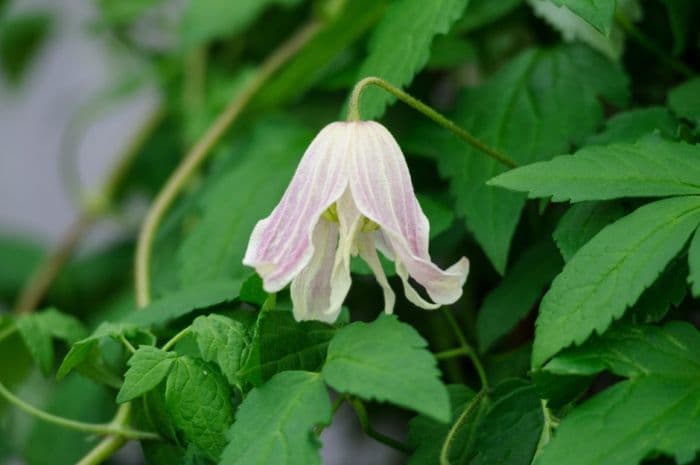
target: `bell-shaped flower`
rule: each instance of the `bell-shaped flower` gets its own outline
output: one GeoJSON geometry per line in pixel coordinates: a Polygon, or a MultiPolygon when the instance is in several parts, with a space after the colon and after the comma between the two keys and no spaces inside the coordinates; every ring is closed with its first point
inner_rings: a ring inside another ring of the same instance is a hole
{"type": "Polygon", "coordinates": [[[428,252],[429,223],[416,198],[405,158],[396,141],[384,126],[372,121],[332,122],[318,134],[307,149],[283,197],[270,216],[258,222],[252,234],[243,263],[255,268],[263,280],[266,292],[277,292],[291,282],[291,294],[296,320],[335,321],[351,285],[350,266],[351,256],[359,255],[370,267],[383,290],[385,313],[393,312],[395,296],[384,273],[376,250],[395,262],[396,272],[402,281],[407,299],[419,307],[430,309],[453,303],[460,298],[469,269],[469,261],[464,257],[444,271],[432,263],[428,252]],[[409,281],[409,277],[422,286],[431,301],[424,299],[409,281]]]}

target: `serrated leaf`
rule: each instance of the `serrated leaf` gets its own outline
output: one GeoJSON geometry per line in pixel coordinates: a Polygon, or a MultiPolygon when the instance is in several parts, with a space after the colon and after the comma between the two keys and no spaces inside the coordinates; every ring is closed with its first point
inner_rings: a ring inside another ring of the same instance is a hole
{"type": "Polygon", "coordinates": [[[325,382],[338,391],[352,394],[363,398],[389,402],[411,409],[442,422],[448,422],[451,414],[447,390],[440,380],[434,357],[426,348],[427,343],[411,326],[400,322],[393,316],[382,315],[372,323],[356,322],[339,329],[329,345],[327,359],[322,372],[325,382]]]}
{"type": "Polygon", "coordinates": [[[36,315],[27,315],[20,318],[15,322],[23,341],[44,375],[49,375],[54,361],[54,350],[52,336],[44,327],[40,322],[36,315]]]}
{"type": "Polygon", "coordinates": [[[559,6],[564,6],[583,19],[603,34],[608,35],[612,26],[613,18],[615,12],[616,4],[616,0],[550,0],[555,4],[559,6]]]}
{"type": "Polygon", "coordinates": [[[71,344],[87,336],[87,330],[80,320],[70,315],[62,313],[54,308],[49,308],[34,315],[38,322],[47,333],[51,334],[52,337],[62,340],[67,343],[71,344]]]}
{"type": "Polygon", "coordinates": [[[213,314],[199,317],[192,323],[192,331],[195,336],[200,353],[203,359],[217,364],[231,385],[239,384],[238,372],[242,363],[243,353],[249,342],[246,326],[241,322],[219,315],[213,314]]]}
{"type": "Polygon", "coordinates": [[[638,300],[626,313],[622,321],[638,324],[656,323],[664,319],[672,307],[678,307],[683,301],[687,294],[687,285],[688,267],[685,258],[681,255],[672,260],[656,281],[644,291],[638,300]]]}
{"type": "Polygon", "coordinates": [[[211,40],[231,36],[244,30],[251,23],[267,8],[273,5],[281,5],[287,7],[291,7],[299,4],[301,0],[236,0],[235,9],[231,9],[232,5],[227,0],[196,0],[188,3],[183,15],[183,41],[188,46],[195,46],[211,40]]]}
{"type": "Polygon", "coordinates": [[[226,437],[226,432],[233,421],[233,407],[231,403],[231,392],[223,376],[205,362],[185,356],[176,360],[167,379],[165,392],[166,406],[173,424],[183,435],[186,441],[193,444],[212,459],[217,459],[227,442],[226,437]]]}
{"type": "Polygon", "coordinates": [[[666,266],[683,247],[700,220],[700,197],[690,196],[661,200],[646,205],[605,228],[583,247],[566,265],[542,301],[537,322],[533,352],[533,366],[538,366],[562,349],[572,344],[580,344],[594,332],[601,333],[616,319],[621,317],[627,308],[635,303],[644,290],[653,283],[666,266]]]}
{"type": "Polygon", "coordinates": [[[647,325],[633,325],[627,324],[614,327],[600,336],[593,337],[582,346],[569,349],[558,355],[542,368],[546,371],[560,375],[590,375],[606,370],[623,377],[634,378],[644,376],[700,380],[700,332],[687,322],[672,321],[662,327],[647,325]]]}
{"type": "Polygon", "coordinates": [[[545,241],[537,244],[524,252],[498,286],[487,295],[478,313],[476,327],[480,350],[485,353],[501,338],[508,334],[531,310],[546,288],[561,269],[562,262],[556,249],[550,241],[545,241]]]}
{"type": "Polygon", "coordinates": [[[668,104],[671,109],[677,116],[688,119],[696,124],[700,124],[700,78],[694,78],[674,88],[668,93],[668,104]]]}
{"type": "Polygon", "coordinates": [[[553,234],[554,241],[559,249],[564,260],[568,262],[580,248],[598,233],[601,229],[625,215],[625,210],[619,203],[611,202],[584,202],[570,207],[560,220],[553,234]]]}
{"type": "Polygon", "coordinates": [[[264,385],[251,391],[239,408],[236,421],[229,432],[230,442],[222,454],[220,465],[272,465],[282,463],[289,465],[309,465],[320,464],[320,458],[318,453],[319,443],[312,431],[313,427],[320,424],[328,424],[331,419],[331,406],[324,384],[319,374],[300,371],[286,371],[275,376],[264,385]]]}
{"type": "Polygon", "coordinates": [[[624,142],[632,143],[647,135],[657,131],[665,138],[674,139],[679,124],[665,107],[648,107],[619,113],[607,120],[603,130],[587,139],[586,145],[605,145],[624,142]]]}
{"type": "Polygon", "coordinates": [[[139,397],[157,386],[168,374],[178,355],[172,352],[167,352],[151,346],[140,346],[128,361],[129,368],[126,372],[124,382],[116,398],[116,403],[123,403],[139,397]]]}
{"type": "MultiPolygon", "coordinates": [[[[433,465],[439,463],[441,449],[446,437],[454,422],[448,423],[440,422],[430,417],[423,415],[418,415],[409,422],[409,443],[416,449],[409,460],[408,465],[433,465]]],[[[475,392],[463,385],[447,385],[453,418],[457,418],[475,396],[475,392]]],[[[460,436],[454,440],[456,444],[466,444],[469,439],[469,428],[464,428],[459,432],[465,432],[467,437],[460,436]]],[[[460,455],[456,453],[452,456],[460,455]]],[[[459,465],[456,461],[454,465],[459,465]]]]}
{"type": "Polygon", "coordinates": [[[205,308],[231,301],[238,297],[242,282],[238,280],[221,279],[212,281],[193,284],[181,290],[171,293],[164,297],[153,302],[146,307],[135,311],[125,318],[126,323],[140,326],[163,325],[172,320],[183,316],[196,310],[205,308]]]}
{"type": "Polygon", "coordinates": [[[689,273],[688,278],[688,282],[690,283],[693,296],[696,297],[700,295],[700,232],[696,231],[690,244],[688,252],[689,273]]]}
{"type": "MultiPolygon", "coordinates": [[[[459,101],[454,119],[483,142],[509,156],[522,165],[549,158],[567,151],[572,143],[579,143],[594,130],[602,119],[603,113],[599,97],[618,105],[624,104],[627,96],[626,79],[619,68],[586,47],[573,45],[546,50],[529,50],[516,57],[483,85],[466,93],[459,101]],[[594,80],[585,77],[593,75],[598,77],[594,80]]],[[[434,137],[441,175],[450,179],[450,191],[456,199],[456,212],[465,218],[467,225],[497,270],[502,273],[505,269],[510,243],[525,201],[524,196],[487,186],[486,181],[506,169],[497,162],[450,135],[438,135],[434,137]]]]}
{"type": "Polygon", "coordinates": [[[202,197],[203,216],[186,237],[178,254],[180,265],[180,280],[184,288],[221,279],[245,279],[252,271],[241,262],[251,233],[256,223],[271,211],[280,199],[312,135],[307,129],[287,120],[265,121],[257,126],[247,150],[237,155],[242,160],[213,184],[202,197]]]}
{"type": "MultiPolygon", "coordinates": [[[[447,34],[452,24],[461,16],[469,0],[435,0],[428,2],[421,0],[397,0],[391,4],[370,38],[369,51],[359,70],[358,79],[370,76],[377,76],[400,88],[407,86],[418,72],[428,63],[433,38],[439,34],[447,34]],[[404,40],[395,40],[400,36],[404,40]]],[[[383,115],[387,105],[395,101],[395,97],[382,90],[370,88],[365,91],[361,106],[361,114],[364,119],[378,119],[383,115]]]]}
{"type": "Polygon", "coordinates": [[[579,150],[576,154],[557,157],[550,161],[536,163],[509,171],[489,181],[488,185],[504,187],[511,190],[527,192],[531,198],[551,196],[553,201],[568,201],[603,200],[627,197],[655,197],[677,195],[691,195],[700,193],[700,147],[680,142],[668,141],[656,136],[648,136],[633,144],[616,144],[605,146],[590,146],[579,150]]]}
{"type": "Polygon", "coordinates": [[[638,379],[617,383],[573,410],[564,418],[552,439],[535,461],[535,465],[617,465],[636,464],[652,454],[661,454],[674,457],[678,463],[689,463],[700,448],[700,411],[697,407],[697,400],[700,396],[700,380],[696,379],[692,382],[654,377],[642,377],[638,379]]]}
{"type": "Polygon", "coordinates": [[[265,311],[260,314],[255,327],[250,350],[244,365],[238,376],[258,386],[279,372],[290,370],[296,370],[315,371],[320,369],[326,357],[327,347],[335,331],[333,327],[319,322],[296,322],[290,312],[284,311],[265,311]]]}

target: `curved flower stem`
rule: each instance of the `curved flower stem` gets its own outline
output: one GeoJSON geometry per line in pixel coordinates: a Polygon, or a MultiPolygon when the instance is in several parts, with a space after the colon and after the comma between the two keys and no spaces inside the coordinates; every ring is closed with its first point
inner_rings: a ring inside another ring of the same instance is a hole
{"type": "Polygon", "coordinates": [[[488,389],[489,386],[488,379],[481,361],[473,347],[467,342],[466,338],[454,316],[446,309],[443,313],[458,340],[460,347],[458,348],[436,354],[436,357],[443,359],[459,355],[467,356],[471,361],[475,368],[479,377],[482,389],[488,389]]]}
{"type": "Polygon", "coordinates": [[[179,332],[163,345],[162,350],[167,351],[173,347],[176,343],[191,332],[191,326],[187,326],[179,332]]]}
{"type": "Polygon", "coordinates": [[[115,196],[121,187],[132,164],[148,137],[161,121],[164,114],[161,108],[157,108],[138,132],[127,148],[124,153],[111,172],[106,182],[99,193],[84,206],[83,210],[73,224],[61,239],[55,250],[41,262],[29,279],[20,293],[15,304],[14,312],[18,314],[25,314],[33,312],[43,299],[62,268],[71,257],[74,250],[87,231],[89,231],[99,217],[105,214],[110,210],[115,196]]]}
{"type": "Polygon", "coordinates": [[[474,412],[479,406],[483,397],[486,395],[486,389],[482,389],[469,403],[465,409],[460,415],[450,429],[442,446],[440,454],[440,465],[451,465],[449,457],[450,450],[458,432],[471,417],[474,412]]]}
{"type": "Polygon", "coordinates": [[[441,126],[452,132],[460,138],[490,157],[502,164],[510,168],[518,167],[517,163],[505,155],[483,143],[470,133],[429,106],[397,87],[378,77],[366,77],[358,82],[353,89],[350,99],[348,111],[348,121],[357,121],[361,120],[359,107],[361,96],[366,88],[371,85],[377,86],[393,95],[411,107],[429,118],[441,126]]]}
{"type": "Polygon", "coordinates": [[[137,244],[135,272],[137,304],[142,308],[150,299],[150,256],[156,232],[165,214],[185,184],[206,158],[212,149],[238,117],[255,95],[274,73],[315,36],[323,24],[316,20],[311,20],[299,30],[285,43],[268,57],[257,73],[235,97],[209,128],[204,135],[186,155],[157,196],[147,215],[140,232],[137,244]]]}
{"type": "Polygon", "coordinates": [[[407,445],[374,430],[369,421],[369,418],[364,404],[358,399],[352,398],[349,403],[355,411],[363,431],[368,436],[377,441],[399,451],[409,454],[413,453],[413,449],[407,445]]]}
{"type": "Polygon", "coordinates": [[[615,14],[615,20],[627,34],[634,38],[639,44],[651,54],[655,56],[659,61],[665,64],[678,73],[688,78],[695,76],[695,72],[684,63],[674,59],[654,41],[650,38],[640,29],[636,26],[623,14],[619,10],[615,14]]]}
{"type": "Polygon", "coordinates": [[[122,437],[126,439],[149,440],[155,440],[160,439],[160,436],[154,433],[140,431],[122,427],[122,425],[113,423],[105,424],[91,423],[78,421],[54,415],[39,409],[27,403],[13,394],[0,382],[0,395],[13,405],[27,413],[39,419],[65,428],[83,432],[104,435],[114,435],[122,437]]]}

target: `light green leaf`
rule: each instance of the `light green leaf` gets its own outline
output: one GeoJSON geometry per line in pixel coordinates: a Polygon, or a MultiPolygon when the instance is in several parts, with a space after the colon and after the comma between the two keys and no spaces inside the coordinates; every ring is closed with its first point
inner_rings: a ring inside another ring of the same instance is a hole
{"type": "Polygon", "coordinates": [[[575,409],[564,418],[552,439],[535,461],[534,465],[621,465],[636,464],[653,454],[661,454],[674,457],[677,463],[689,463],[700,449],[700,411],[697,407],[697,401],[700,396],[700,380],[696,379],[692,382],[650,376],[619,383],[607,389],[575,409]]]}
{"type": "Polygon", "coordinates": [[[226,432],[233,421],[233,407],[231,403],[232,394],[223,376],[203,361],[184,356],[176,360],[167,379],[165,395],[166,406],[174,426],[180,431],[188,442],[193,444],[212,459],[217,459],[227,442],[226,432]]]}
{"type": "Polygon", "coordinates": [[[594,332],[603,333],[614,319],[620,318],[628,307],[635,303],[644,290],[653,283],[666,266],[684,246],[689,237],[700,221],[700,197],[690,196],[662,200],[648,204],[605,228],[590,241],[568,262],[543,299],[537,323],[533,351],[533,366],[538,366],[562,349],[572,344],[580,344],[594,332]]]}
{"type": "Polygon", "coordinates": [[[52,335],[48,332],[40,322],[36,315],[27,315],[17,319],[16,324],[23,341],[44,375],[49,375],[54,361],[54,352],[52,335]]]}
{"type": "Polygon", "coordinates": [[[550,0],[555,4],[559,6],[564,6],[583,19],[603,34],[608,35],[611,29],[616,6],[616,0],[550,0]]]}
{"type": "Polygon", "coordinates": [[[388,402],[411,409],[442,422],[448,422],[451,414],[447,390],[440,380],[434,357],[426,348],[426,341],[410,326],[400,322],[393,316],[382,315],[372,323],[355,322],[337,331],[328,348],[327,360],[322,372],[327,383],[339,392],[345,392],[365,398],[388,402]]]}
{"type": "Polygon", "coordinates": [[[675,138],[678,125],[676,120],[665,107],[649,107],[619,113],[607,120],[603,131],[588,138],[585,145],[605,145],[625,142],[632,143],[647,135],[657,131],[664,137],[670,139],[675,138]]]}
{"type": "Polygon", "coordinates": [[[700,294],[700,232],[696,231],[690,245],[688,252],[689,271],[688,280],[691,285],[691,290],[694,297],[698,297],[700,294]]]}
{"type": "Polygon", "coordinates": [[[238,297],[241,286],[241,280],[220,279],[207,282],[195,283],[179,291],[173,292],[162,298],[153,302],[146,307],[135,311],[125,318],[126,323],[142,326],[163,325],[172,320],[178,318],[196,310],[205,308],[231,301],[238,297]]]}
{"type": "Polygon", "coordinates": [[[656,136],[648,136],[633,144],[615,144],[607,146],[591,146],[581,149],[574,155],[560,156],[550,161],[536,163],[507,172],[489,181],[489,185],[504,187],[511,190],[528,192],[531,198],[551,196],[553,201],[566,201],[602,200],[626,197],[651,197],[700,194],[700,147],[680,142],[668,141],[656,136]]]}
{"type": "Polygon", "coordinates": [[[599,232],[602,228],[624,216],[626,210],[617,202],[584,202],[572,206],[562,217],[553,233],[553,237],[565,261],[569,261],[579,249],[599,232]]]}
{"type": "Polygon", "coordinates": [[[54,308],[50,308],[35,314],[34,316],[45,332],[49,333],[53,337],[64,341],[70,344],[86,337],[88,332],[81,321],[74,317],[60,312],[54,308]]]}
{"type": "Polygon", "coordinates": [[[151,346],[140,346],[128,361],[129,368],[126,372],[124,382],[116,398],[117,403],[123,403],[139,397],[157,386],[168,374],[178,355],[172,352],[167,352],[151,346]]]}
{"type": "Polygon", "coordinates": [[[274,5],[281,5],[287,7],[291,7],[299,4],[301,0],[236,0],[235,6],[225,0],[194,0],[189,2],[184,12],[182,28],[183,40],[187,46],[195,46],[205,42],[230,36],[239,33],[245,29],[268,7],[274,5]]]}
{"type": "Polygon", "coordinates": [[[569,349],[558,355],[542,368],[546,371],[560,375],[590,375],[606,370],[623,377],[634,378],[644,376],[700,380],[700,332],[689,323],[673,320],[662,327],[647,325],[620,325],[612,328],[600,336],[593,337],[582,346],[569,349]]]}
{"type": "MultiPolygon", "coordinates": [[[[467,92],[459,102],[454,120],[485,143],[506,154],[523,165],[568,151],[571,143],[582,142],[600,123],[603,113],[598,96],[618,105],[624,104],[627,95],[626,79],[619,68],[584,46],[567,46],[546,50],[529,50],[516,57],[483,85],[467,92]],[[596,80],[586,78],[595,75],[596,80]]],[[[485,182],[506,168],[482,153],[440,130],[433,138],[441,174],[450,180],[450,190],[456,199],[456,212],[465,218],[467,225],[497,270],[504,273],[511,240],[525,201],[524,196],[487,186],[485,182]]]]}
{"type": "Polygon", "coordinates": [[[537,244],[524,252],[498,286],[487,295],[478,313],[476,327],[480,350],[484,352],[488,351],[498,340],[506,335],[528,314],[551,281],[561,269],[562,261],[554,245],[550,242],[546,241],[537,244]]]}
{"type": "Polygon", "coordinates": [[[288,465],[308,465],[321,464],[318,452],[319,444],[312,430],[317,425],[330,423],[331,417],[331,407],[327,392],[319,374],[300,371],[286,371],[275,376],[264,385],[251,391],[239,408],[236,421],[229,432],[230,441],[222,455],[220,465],[273,465],[281,463],[288,465]]]}
{"type": "Polygon", "coordinates": [[[312,135],[307,129],[287,120],[269,120],[258,125],[246,150],[236,155],[241,160],[219,179],[202,197],[203,216],[187,236],[179,252],[180,278],[184,288],[221,279],[245,279],[252,271],[241,263],[252,231],[256,223],[269,214],[280,199],[312,135]]]}
{"type": "Polygon", "coordinates": [[[668,104],[671,109],[677,116],[688,119],[696,124],[700,124],[700,78],[694,78],[674,88],[668,93],[668,104]]]}
{"type": "MultiPolygon", "coordinates": [[[[451,25],[461,16],[469,0],[435,0],[428,2],[421,0],[398,0],[392,3],[376,28],[370,39],[368,56],[359,68],[358,79],[370,76],[377,76],[400,88],[407,86],[418,72],[426,65],[429,59],[432,41],[436,35],[449,33],[451,25]]],[[[365,92],[361,105],[361,114],[364,119],[378,119],[383,115],[387,105],[394,102],[395,98],[383,90],[370,88],[365,92]]]]}
{"type": "Polygon", "coordinates": [[[164,1],[162,0],[97,0],[98,7],[101,11],[103,20],[111,25],[116,25],[121,26],[137,19],[142,15],[164,1]]]}
{"type": "Polygon", "coordinates": [[[254,332],[249,354],[238,376],[258,386],[279,372],[290,370],[299,370],[314,371],[320,369],[326,357],[327,347],[335,331],[333,327],[319,322],[296,322],[290,312],[284,311],[268,311],[260,313],[254,332]]]}
{"type": "Polygon", "coordinates": [[[240,368],[244,350],[247,346],[249,337],[246,326],[241,322],[219,315],[213,314],[208,316],[201,316],[194,320],[192,327],[202,358],[206,361],[212,362],[218,365],[230,384],[235,385],[239,384],[238,372],[240,368]]]}

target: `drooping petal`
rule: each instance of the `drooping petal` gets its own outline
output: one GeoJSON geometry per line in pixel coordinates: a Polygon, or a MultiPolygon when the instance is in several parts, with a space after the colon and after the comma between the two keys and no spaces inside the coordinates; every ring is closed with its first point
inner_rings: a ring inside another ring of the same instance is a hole
{"type": "Polygon", "coordinates": [[[395,303],[395,295],[389,284],[378,256],[375,243],[374,236],[378,233],[374,232],[363,232],[358,234],[357,243],[360,257],[365,261],[372,271],[377,281],[380,285],[382,289],[384,298],[384,312],[392,315],[395,303]]]}
{"type": "Polygon", "coordinates": [[[318,320],[326,322],[334,322],[340,313],[342,304],[350,288],[351,280],[349,264],[361,218],[360,214],[347,191],[338,199],[336,208],[338,224],[321,218],[315,228],[313,238],[314,253],[308,264],[296,276],[292,281],[291,292],[295,318],[299,320],[318,320]]]}
{"type": "Polygon", "coordinates": [[[314,229],[322,213],[339,198],[346,189],[348,181],[347,172],[347,161],[348,149],[353,130],[345,123],[332,123],[325,127],[314,139],[304,154],[292,179],[280,202],[269,216],[258,223],[253,230],[243,263],[254,268],[263,279],[265,291],[277,292],[288,284],[311,259],[313,254],[312,237],[314,229]]]}
{"type": "Polygon", "coordinates": [[[453,303],[460,297],[469,269],[469,261],[463,258],[446,270],[442,270],[432,263],[428,250],[429,238],[429,224],[416,198],[405,159],[397,143],[385,127],[374,121],[359,122],[350,158],[349,171],[351,193],[361,213],[379,225],[392,255],[396,263],[397,274],[402,278],[407,296],[413,303],[424,308],[432,308],[453,303]],[[424,287],[434,304],[426,301],[411,286],[408,275],[424,287]]]}

